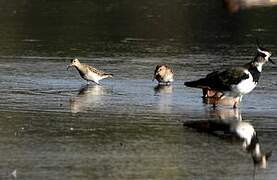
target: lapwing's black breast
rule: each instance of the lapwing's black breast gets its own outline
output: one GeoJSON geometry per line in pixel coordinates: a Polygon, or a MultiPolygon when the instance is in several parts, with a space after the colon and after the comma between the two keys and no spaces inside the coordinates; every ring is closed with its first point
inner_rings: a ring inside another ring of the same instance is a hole
{"type": "Polygon", "coordinates": [[[260,77],[261,73],[262,72],[258,71],[257,67],[251,67],[250,69],[249,67],[249,72],[250,72],[253,78],[254,83],[255,82],[258,82],[260,77]]]}

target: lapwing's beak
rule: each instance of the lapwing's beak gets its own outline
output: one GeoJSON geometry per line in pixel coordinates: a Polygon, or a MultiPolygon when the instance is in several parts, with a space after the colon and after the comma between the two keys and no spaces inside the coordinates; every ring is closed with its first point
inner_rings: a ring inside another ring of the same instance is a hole
{"type": "Polygon", "coordinates": [[[270,58],[268,58],[268,61],[272,63],[273,64],[277,64],[270,58]]]}

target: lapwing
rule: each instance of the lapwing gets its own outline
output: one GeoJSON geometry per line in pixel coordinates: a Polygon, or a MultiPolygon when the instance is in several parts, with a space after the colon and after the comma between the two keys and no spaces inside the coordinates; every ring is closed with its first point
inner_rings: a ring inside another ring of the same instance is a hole
{"type": "Polygon", "coordinates": [[[209,74],[204,78],[195,81],[185,82],[184,84],[189,87],[202,88],[206,95],[213,94],[214,97],[218,97],[219,100],[228,97],[233,97],[233,107],[236,108],[238,104],[241,100],[243,95],[247,94],[253,90],[256,86],[259,80],[262,70],[263,65],[268,61],[275,64],[270,58],[272,54],[271,52],[260,46],[257,41],[257,53],[253,60],[241,67],[237,67],[231,68],[221,71],[215,71],[209,74]]]}

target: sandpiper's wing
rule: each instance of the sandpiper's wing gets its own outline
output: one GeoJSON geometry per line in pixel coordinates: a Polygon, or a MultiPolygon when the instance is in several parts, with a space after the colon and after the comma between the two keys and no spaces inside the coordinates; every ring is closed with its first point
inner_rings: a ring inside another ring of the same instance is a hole
{"type": "Polygon", "coordinates": [[[185,85],[190,87],[203,88],[215,90],[220,91],[227,91],[231,90],[231,86],[239,83],[243,80],[249,78],[249,75],[246,73],[244,68],[231,68],[224,71],[215,71],[209,74],[204,78],[194,81],[189,82],[185,82],[185,85]]]}
{"type": "Polygon", "coordinates": [[[112,74],[104,72],[105,71],[99,70],[89,65],[86,65],[86,68],[91,71],[101,76],[106,75],[111,75],[112,77],[112,74]]]}

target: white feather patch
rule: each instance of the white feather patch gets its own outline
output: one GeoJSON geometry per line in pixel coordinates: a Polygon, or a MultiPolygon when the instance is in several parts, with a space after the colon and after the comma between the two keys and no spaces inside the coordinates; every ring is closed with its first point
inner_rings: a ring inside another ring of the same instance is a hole
{"type": "Polygon", "coordinates": [[[248,70],[243,71],[250,76],[248,77],[250,78],[242,80],[241,82],[236,85],[232,85],[232,92],[233,96],[241,96],[249,93],[250,92],[256,87],[257,83],[253,81],[253,78],[251,74],[248,70]]]}

